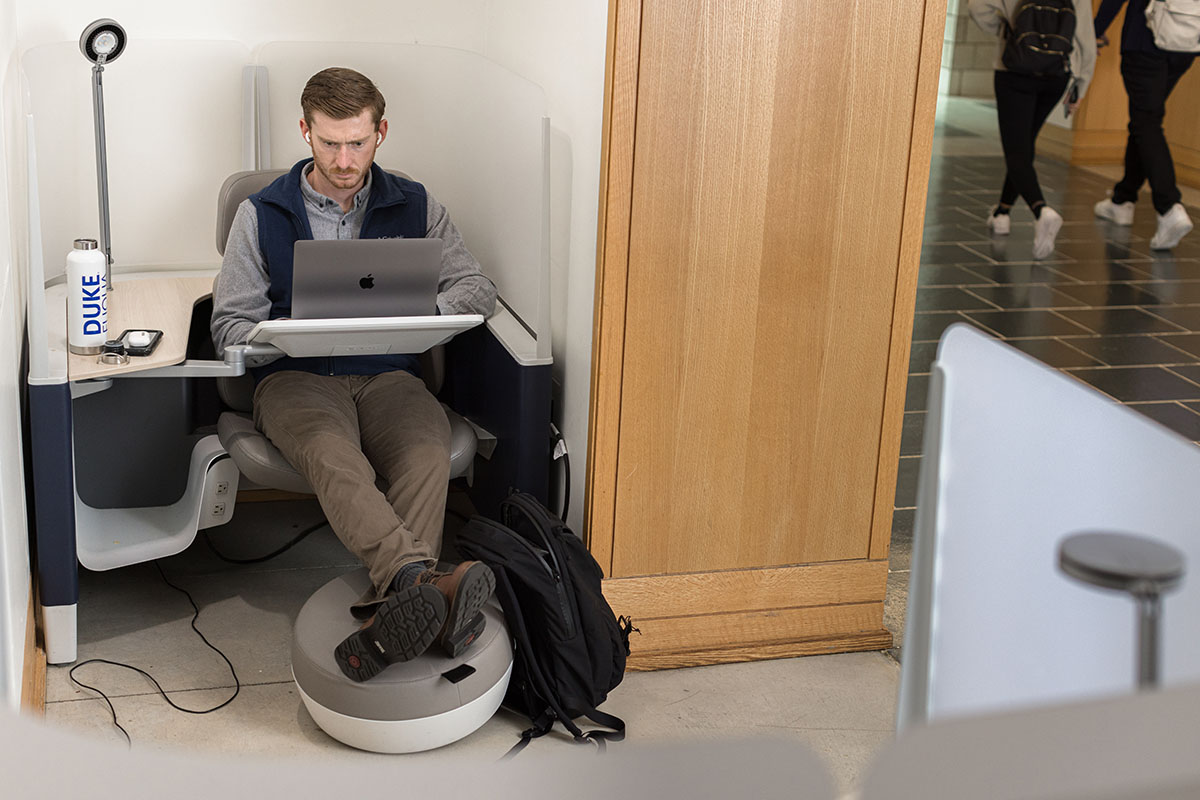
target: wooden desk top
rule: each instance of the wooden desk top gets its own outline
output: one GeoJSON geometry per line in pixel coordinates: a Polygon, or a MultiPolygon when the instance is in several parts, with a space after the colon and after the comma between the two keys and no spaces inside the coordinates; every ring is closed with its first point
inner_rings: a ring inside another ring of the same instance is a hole
{"type": "Polygon", "coordinates": [[[99,363],[97,356],[69,354],[68,359],[68,378],[72,381],[102,378],[180,363],[185,360],[193,306],[210,295],[216,270],[209,274],[198,275],[194,270],[177,276],[162,272],[145,275],[135,273],[113,275],[114,289],[108,296],[108,328],[110,338],[117,338],[125,329],[155,329],[163,331],[163,336],[154,352],[147,357],[130,357],[130,364],[116,366],[99,363]]]}

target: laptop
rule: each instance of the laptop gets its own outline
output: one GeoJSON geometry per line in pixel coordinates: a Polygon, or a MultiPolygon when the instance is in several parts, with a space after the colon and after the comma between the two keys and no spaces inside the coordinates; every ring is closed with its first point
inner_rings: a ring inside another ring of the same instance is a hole
{"type": "Polygon", "coordinates": [[[292,289],[292,317],[296,319],[324,319],[436,315],[437,286],[441,267],[442,243],[441,238],[389,238],[385,239],[322,240],[297,240],[294,250],[292,289]]]}

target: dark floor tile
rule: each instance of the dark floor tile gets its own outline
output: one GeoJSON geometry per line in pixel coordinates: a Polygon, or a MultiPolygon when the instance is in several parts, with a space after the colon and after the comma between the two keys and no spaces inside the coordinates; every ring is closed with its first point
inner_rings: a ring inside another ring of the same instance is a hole
{"type": "Polygon", "coordinates": [[[966,322],[965,318],[955,312],[927,312],[916,314],[914,319],[913,338],[914,342],[938,341],[947,327],[957,322],[966,322]]]}
{"type": "Polygon", "coordinates": [[[1151,261],[1139,261],[1124,262],[1148,276],[1145,280],[1153,282],[1164,281],[1200,281],[1200,260],[1190,259],[1155,259],[1151,261]]]}
{"type": "Polygon", "coordinates": [[[968,270],[999,284],[1050,284],[1071,283],[1076,282],[1063,274],[1055,268],[1035,264],[1001,265],[972,265],[968,270]]]}
{"type": "Polygon", "coordinates": [[[1200,333],[1186,333],[1182,334],[1165,334],[1156,337],[1162,342],[1176,348],[1193,357],[1200,358],[1200,333]]]}
{"type": "Polygon", "coordinates": [[[1078,282],[1087,283],[1096,283],[1142,281],[1149,280],[1150,274],[1126,262],[1117,263],[1113,262],[1102,263],[1090,262],[1075,262],[1064,264],[1058,264],[1053,267],[1056,271],[1078,282]]]}
{"type": "Polygon", "coordinates": [[[906,412],[904,416],[900,455],[907,456],[920,455],[922,451],[923,436],[926,412],[906,412]]]}
{"type": "Polygon", "coordinates": [[[1135,255],[1128,247],[1105,240],[1098,240],[1093,237],[1086,240],[1080,240],[1074,241],[1064,240],[1060,237],[1055,246],[1056,253],[1081,261],[1096,262],[1102,263],[1122,259],[1130,259],[1135,255]]]}
{"type": "MultiPolygon", "coordinates": [[[[1177,403],[1141,403],[1129,405],[1128,407],[1148,416],[1176,433],[1193,442],[1200,441],[1200,413],[1177,403]]],[[[1200,406],[1200,402],[1194,405],[1200,406]]]]}
{"type": "Polygon", "coordinates": [[[1127,335],[1170,332],[1178,330],[1178,326],[1169,323],[1140,309],[1132,308],[1100,308],[1094,309],[1063,310],[1057,313],[1097,334],[1106,335],[1127,335]]]}
{"type": "Polygon", "coordinates": [[[982,263],[987,259],[957,243],[945,243],[943,244],[929,244],[923,245],[920,260],[920,265],[938,264],[942,265],[951,264],[982,263]]]}
{"type": "Polygon", "coordinates": [[[918,287],[951,286],[959,286],[973,284],[987,283],[991,281],[963,267],[954,265],[930,265],[919,268],[918,287]]]}
{"type": "Polygon", "coordinates": [[[1189,364],[1174,365],[1167,367],[1171,372],[1192,382],[1200,385],[1200,364],[1193,363],[1189,364]]]}
{"type": "Polygon", "coordinates": [[[1135,226],[1135,232],[1143,236],[1146,241],[1132,243],[1128,246],[1132,253],[1145,258],[1193,258],[1200,257],[1200,241],[1194,233],[1189,235],[1174,248],[1168,251],[1152,250],[1149,245],[1149,240],[1153,235],[1153,228],[1149,226],[1140,230],[1135,226]]]}
{"type": "Polygon", "coordinates": [[[936,357],[938,342],[922,342],[912,345],[908,370],[909,374],[925,374],[930,372],[932,364],[936,357]]]}
{"type": "Polygon", "coordinates": [[[1002,309],[1073,308],[1085,305],[1082,301],[1044,284],[1014,284],[999,286],[972,286],[967,290],[973,295],[977,296],[1002,309]]]}
{"type": "Polygon", "coordinates": [[[954,243],[966,240],[971,237],[980,238],[979,234],[973,232],[954,222],[947,223],[927,224],[923,231],[922,238],[923,244],[944,243],[954,243]]]}
{"type": "Polygon", "coordinates": [[[901,571],[910,569],[916,509],[894,509],[889,550],[889,569],[893,571],[901,571]]]}
{"type": "Polygon", "coordinates": [[[1139,284],[1140,288],[1154,295],[1159,301],[1154,303],[1137,303],[1141,305],[1156,305],[1160,304],[1175,305],[1200,305],[1200,282],[1194,281],[1162,281],[1156,282],[1139,284]]]}
{"type": "Polygon", "coordinates": [[[1194,360],[1189,356],[1151,336],[1143,335],[1134,336],[1111,336],[1076,338],[1070,339],[1070,345],[1094,357],[1109,366],[1144,366],[1181,363],[1194,360]]]}
{"type": "Polygon", "coordinates": [[[1005,338],[1045,338],[1059,336],[1069,336],[1086,335],[1088,330],[1056,314],[1060,313],[1065,314],[1072,312],[1056,312],[1037,310],[1012,310],[1010,311],[976,311],[968,312],[968,317],[1005,338]]]}
{"type": "Polygon", "coordinates": [[[1190,332],[1200,332],[1200,307],[1194,306],[1184,306],[1174,307],[1161,305],[1147,308],[1147,312],[1155,316],[1166,320],[1190,332]]]}
{"type": "MultiPolygon", "coordinates": [[[[1088,306],[1094,307],[1117,306],[1158,305],[1160,301],[1159,296],[1135,285],[1126,283],[1094,283],[1090,284],[1066,284],[1056,287],[1062,292],[1088,306]]],[[[1146,289],[1152,286],[1147,284],[1146,289]]]]}
{"type": "Polygon", "coordinates": [[[995,307],[991,304],[959,288],[953,287],[926,287],[917,289],[916,311],[939,311],[979,309],[990,309],[995,307]]]}
{"type": "Polygon", "coordinates": [[[1118,368],[1068,370],[1070,374],[1090,384],[1118,400],[1125,402],[1186,400],[1200,400],[1200,387],[1160,367],[1122,367],[1118,368]]]}
{"type": "MultiPolygon", "coordinates": [[[[1021,263],[1028,264],[1043,263],[1034,259],[1032,252],[1032,235],[1026,236],[1015,235],[1003,237],[994,237],[985,244],[975,244],[969,245],[972,249],[996,262],[1003,264],[1012,263],[1021,263]]],[[[1069,257],[1053,254],[1044,261],[1052,262],[1070,262],[1069,257]]]]}
{"type": "Polygon", "coordinates": [[[929,387],[929,375],[909,375],[907,381],[905,408],[905,412],[914,411],[925,411],[929,387]]]}
{"type": "MultiPolygon", "coordinates": [[[[1056,339],[1017,339],[1007,342],[1012,346],[1036,358],[1049,366],[1060,369],[1101,366],[1101,362],[1065,343],[1056,339]]],[[[1080,340],[1071,338],[1072,344],[1080,340]]]]}
{"type": "Polygon", "coordinates": [[[973,230],[979,230],[986,234],[986,218],[989,212],[989,207],[969,208],[954,207],[938,211],[943,216],[937,221],[946,222],[956,222],[973,230]]]}
{"type": "Polygon", "coordinates": [[[921,457],[900,457],[894,503],[895,508],[915,508],[921,457]]]}

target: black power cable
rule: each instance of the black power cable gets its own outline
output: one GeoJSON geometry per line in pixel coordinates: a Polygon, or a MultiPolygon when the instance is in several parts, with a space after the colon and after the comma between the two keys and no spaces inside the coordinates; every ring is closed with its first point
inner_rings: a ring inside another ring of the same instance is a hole
{"type": "Polygon", "coordinates": [[[70,680],[81,687],[96,692],[107,704],[113,719],[113,723],[124,735],[129,746],[131,742],[129,734],[118,721],[114,706],[108,696],[97,687],[84,683],[75,677],[75,671],[86,665],[95,663],[106,664],[133,670],[150,680],[169,705],[182,712],[192,714],[206,714],[214,712],[226,706],[236,698],[240,691],[240,683],[233,665],[223,652],[213,645],[196,626],[200,610],[190,593],[169,581],[158,561],[153,561],[154,565],[163,581],[170,587],[184,594],[192,607],[194,612],[191,622],[191,627],[205,644],[222,658],[228,666],[235,683],[235,690],[230,697],[218,705],[211,708],[199,710],[185,708],[173,702],[155,678],[146,671],[131,665],[100,658],[86,660],[74,665],[69,671],[68,675],[70,680]]]}
{"type": "Polygon", "coordinates": [[[328,520],[323,520],[305,529],[292,539],[274,551],[264,556],[246,559],[240,559],[229,557],[221,553],[212,542],[207,531],[202,532],[205,543],[214,554],[223,561],[235,564],[254,564],[264,562],[280,555],[300,542],[312,533],[328,524],[328,520]]]}

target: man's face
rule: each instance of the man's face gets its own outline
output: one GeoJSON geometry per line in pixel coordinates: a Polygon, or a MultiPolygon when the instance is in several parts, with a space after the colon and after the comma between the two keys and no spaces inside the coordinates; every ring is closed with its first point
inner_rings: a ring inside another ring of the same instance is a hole
{"type": "Polygon", "coordinates": [[[378,146],[386,136],[387,121],[381,119],[378,132],[373,123],[370,109],[365,109],[356,117],[339,120],[333,119],[318,111],[313,111],[311,127],[304,119],[300,121],[301,131],[311,146],[315,165],[312,184],[316,190],[324,194],[342,193],[360,188],[373,161],[378,146]]]}

